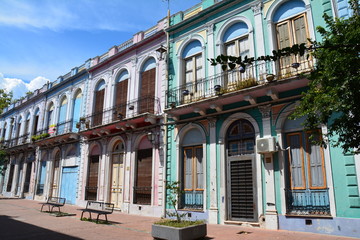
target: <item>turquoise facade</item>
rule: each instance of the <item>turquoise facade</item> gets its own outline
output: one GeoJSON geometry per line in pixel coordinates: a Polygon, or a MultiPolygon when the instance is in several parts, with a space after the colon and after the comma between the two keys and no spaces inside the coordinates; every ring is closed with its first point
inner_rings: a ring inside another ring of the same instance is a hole
{"type": "MultiPolygon", "coordinates": [[[[324,148],[314,145],[308,140],[309,134],[302,129],[301,120],[293,121],[288,119],[302,93],[307,90],[308,79],[297,74],[309,72],[314,66],[314,61],[290,57],[277,63],[258,62],[252,66],[240,67],[231,72],[225,72],[218,66],[211,66],[207,59],[223,54],[257,57],[271,53],[275,49],[296,43],[306,42],[307,37],[320,42],[322,37],[316,32],[316,26],[325,26],[322,15],[338,16],[340,11],[337,4],[331,0],[313,1],[302,0],[290,1],[273,0],[269,1],[205,1],[189,10],[171,16],[171,25],[167,30],[169,37],[169,57],[167,101],[165,111],[168,115],[166,165],[167,181],[179,181],[184,193],[180,198],[179,209],[193,219],[205,219],[208,223],[229,224],[234,223],[253,226],[260,226],[270,229],[280,229],[350,236],[360,236],[357,227],[360,223],[359,192],[359,165],[357,156],[342,153],[341,149],[332,147],[324,148]],[[198,133],[193,142],[187,142],[188,135],[196,129],[198,133]],[[348,221],[354,221],[355,227],[348,227],[348,221]]],[[[319,126],[318,132],[327,132],[326,126],[319,126]]]]}

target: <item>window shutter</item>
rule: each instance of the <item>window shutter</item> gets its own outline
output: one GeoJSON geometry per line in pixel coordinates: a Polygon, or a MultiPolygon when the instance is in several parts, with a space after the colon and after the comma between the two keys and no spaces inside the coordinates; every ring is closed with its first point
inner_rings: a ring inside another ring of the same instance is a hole
{"type": "Polygon", "coordinates": [[[185,149],[184,152],[185,167],[184,171],[185,177],[185,189],[188,190],[193,190],[193,180],[192,175],[193,169],[192,154],[192,150],[190,147],[189,149],[185,149]]]}
{"type": "Polygon", "coordinates": [[[318,145],[312,144],[308,136],[307,139],[307,154],[310,168],[309,171],[311,183],[310,181],[310,187],[318,188],[325,187],[325,179],[323,155],[323,151],[322,147],[318,145]]]}
{"type": "Polygon", "coordinates": [[[105,89],[103,89],[101,90],[96,92],[95,97],[95,104],[94,113],[93,126],[96,126],[101,124],[102,122],[102,116],[104,101],[104,95],[105,89]]]}
{"type": "Polygon", "coordinates": [[[198,147],[194,149],[196,150],[196,152],[195,156],[196,164],[197,174],[196,176],[197,184],[196,188],[198,189],[202,189],[204,188],[203,179],[204,178],[203,173],[203,154],[202,147],[198,147]]]}
{"type": "Polygon", "coordinates": [[[118,113],[120,113],[124,115],[126,114],[126,109],[127,95],[128,83],[128,79],[125,79],[125,80],[118,82],[116,86],[116,102],[115,102],[118,113]]]}
{"type": "Polygon", "coordinates": [[[299,44],[303,43],[307,43],[307,33],[306,28],[305,17],[304,15],[294,20],[294,24],[295,40],[294,38],[295,43],[299,44]]]}
{"type": "Polygon", "coordinates": [[[299,134],[294,134],[292,135],[288,135],[288,140],[290,148],[289,155],[290,168],[291,176],[291,187],[295,189],[298,188],[304,188],[304,182],[303,175],[304,171],[303,166],[303,157],[302,150],[301,135],[299,134]]]}
{"type": "Polygon", "coordinates": [[[154,102],[153,100],[155,96],[155,68],[149,70],[142,73],[141,78],[142,78],[141,83],[140,98],[141,96],[140,109],[140,113],[144,113],[146,112],[153,113],[154,107],[154,102]]]}

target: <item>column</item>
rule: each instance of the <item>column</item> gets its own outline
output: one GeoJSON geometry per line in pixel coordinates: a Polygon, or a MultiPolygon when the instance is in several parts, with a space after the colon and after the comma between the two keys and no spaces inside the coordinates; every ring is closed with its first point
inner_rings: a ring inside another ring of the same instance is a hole
{"type": "MultiPolygon", "coordinates": [[[[265,191],[266,195],[265,218],[265,225],[266,229],[278,229],[278,216],[276,208],[275,195],[274,167],[273,155],[272,153],[264,154],[265,178],[265,191]]],[[[271,120],[270,115],[271,109],[271,105],[267,105],[265,106],[260,106],[259,109],[262,115],[263,125],[263,137],[271,137],[271,120]]]]}
{"type": "Polygon", "coordinates": [[[210,147],[210,166],[208,166],[210,177],[210,184],[208,187],[210,190],[210,198],[209,219],[209,223],[213,224],[217,224],[218,222],[218,215],[217,188],[217,164],[216,143],[216,120],[217,119],[213,118],[209,120],[209,125],[210,147]]]}

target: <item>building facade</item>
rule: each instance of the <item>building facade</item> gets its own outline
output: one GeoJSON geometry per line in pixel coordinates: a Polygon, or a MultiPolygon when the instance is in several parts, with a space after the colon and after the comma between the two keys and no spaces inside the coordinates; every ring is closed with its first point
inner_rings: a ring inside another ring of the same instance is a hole
{"type": "MultiPolygon", "coordinates": [[[[205,1],[189,10],[174,15],[167,31],[169,35],[169,71],[166,112],[168,117],[167,181],[180,181],[183,194],[179,208],[184,211],[193,219],[204,219],[211,223],[259,226],[269,229],[281,229],[354,236],[358,236],[359,216],[359,163],[355,162],[357,156],[342,153],[342,149],[330,147],[326,148],[313,144],[309,139],[309,132],[304,131],[302,125],[303,119],[293,120],[288,119],[307,87],[309,80],[305,77],[314,67],[315,59],[295,56],[284,57],[277,62],[258,61],[254,64],[236,67],[234,71],[223,71],[220,66],[212,66],[208,58],[215,58],[221,54],[245,57],[258,57],[270,54],[275,50],[306,42],[308,38],[321,42],[320,35],[315,31],[317,26],[326,26],[321,16],[325,13],[331,16],[338,15],[339,4],[328,0],[318,1],[297,0],[291,1],[210,1],[205,1]],[[350,228],[349,221],[356,223],[350,228]]],[[[319,126],[316,132],[320,133],[318,138],[327,131],[327,126],[319,126]]]]}
{"type": "MultiPolygon", "coordinates": [[[[162,216],[172,208],[166,202],[167,196],[165,184],[178,181],[183,192],[178,207],[190,219],[202,219],[215,224],[239,224],[247,226],[310,232],[357,237],[360,224],[360,157],[333,147],[324,148],[309,141],[310,132],[303,131],[303,119],[291,120],[290,116],[310,82],[305,75],[313,70],[316,63],[315,59],[292,56],[285,57],[276,62],[258,61],[251,65],[238,66],[232,71],[223,71],[220,66],[212,66],[209,60],[222,54],[256,58],[294,44],[307,43],[308,38],[321,42],[316,26],[326,26],[322,18],[323,13],[336,17],[347,17],[353,14],[343,0],[222,0],[204,0],[196,6],[161,20],[153,28],[136,33],[133,38],[88,61],[55,81],[47,84],[25,98],[9,106],[0,117],[0,131],[1,143],[8,156],[5,175],[0,176],[0,191],[3,195],[43,201],[50,196],[66,197],[68,204],[85,205],[88,199],[114,203],[115,209],[126,213],[151,216],[162,216]]],[[[315,130],[318,140],[328,131],[325,125],[315,130]]]]}

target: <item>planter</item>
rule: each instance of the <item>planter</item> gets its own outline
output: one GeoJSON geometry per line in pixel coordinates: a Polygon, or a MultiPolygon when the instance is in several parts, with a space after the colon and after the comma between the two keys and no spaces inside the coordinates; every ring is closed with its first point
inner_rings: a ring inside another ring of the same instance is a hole
{"type": "Polygon", "coordinates": [[[204,224],[195,225],[182,228],[178,228],[162,225],[153,224],[152,227],[152,237],[156,239],[161,239],[182,240],[193,240],[205,237],[207,234],[207,226],[204,222],[204,224]]]}

